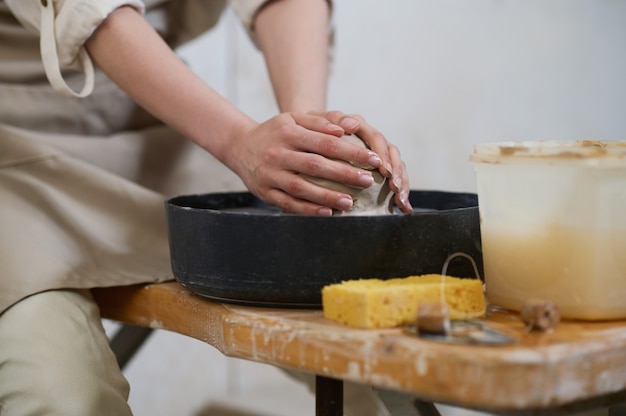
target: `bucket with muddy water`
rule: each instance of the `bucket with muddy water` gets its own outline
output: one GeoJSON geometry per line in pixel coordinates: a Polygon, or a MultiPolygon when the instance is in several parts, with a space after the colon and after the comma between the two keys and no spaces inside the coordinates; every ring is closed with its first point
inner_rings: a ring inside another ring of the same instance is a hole
{"type": "Polygon", "coordinates": [[[489,303],[519,312],[525,301],[535,298],[551,300],[559,307],[564,318],[595,320],[626,318],[626,141],[571,141],[501,142],[476,145],[470,158],[476,169],[486,292],[489,303]]]}

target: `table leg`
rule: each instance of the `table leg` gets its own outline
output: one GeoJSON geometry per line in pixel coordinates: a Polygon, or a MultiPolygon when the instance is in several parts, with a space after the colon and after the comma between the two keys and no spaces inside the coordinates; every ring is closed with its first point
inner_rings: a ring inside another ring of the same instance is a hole
{"type": "Polygon", "coordinates": [[[316,382],[316,416],[343,416],[343,381],[318,375],[316,375],[315,384],[316,382]]]}
{"type": "Polygon", "coordinates": [[[375,388],[375,390],[379,397],[383,402],[392,416],[442,416],[433,403],[419,400],[412,396],[404,393],[385,389],[375,388]]]}
{"type": "Polygon", "coordinates": [[[417,409],[418,413],[423,416],[441,416],[440,413],[432,402],[426,402],[415,399],[413,402],[415,409],[417,409]]]}
{"type": "Polygon", "coordinates": [[[623,404],[615,404],[609,407],[608,410],[608,416],[616,416],[625,415],[626,413],[626,404],[621,403],[623,404]]]}
{"type": "Polygon", "coordinates": [[[120,369],[124,369],[125,366],[131,359],[152,333],[154,329],[130,325],[123,324],[119,330],[111,337],[110,345],[112,350],[116,356],[120,369]]]}

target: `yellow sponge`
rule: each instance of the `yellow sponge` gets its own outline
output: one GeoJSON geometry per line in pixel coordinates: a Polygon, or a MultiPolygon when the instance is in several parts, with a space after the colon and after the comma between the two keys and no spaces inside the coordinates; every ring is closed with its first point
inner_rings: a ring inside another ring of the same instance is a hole
{"type": "Polygon", "coordinates": [[[450,314],[450,319],[466,319],[484,316],[486,305],[481,281],[476,279],[465,279],[435,274],[415,276],[385,280],[371,279],[351,280],[325,286],[322,290],[322,300],[324,317],[358,328],[374,328],[393,327],[415,322],[419,302],[443,302],[442,293],[450,314]]]}

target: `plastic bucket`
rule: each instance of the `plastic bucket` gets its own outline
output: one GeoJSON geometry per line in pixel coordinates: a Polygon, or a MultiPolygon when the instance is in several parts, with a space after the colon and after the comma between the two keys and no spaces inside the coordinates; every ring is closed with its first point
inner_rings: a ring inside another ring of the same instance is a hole
{"type": "Polygon", "coordinates": [[[564,318],[594,320],[626,318],[626,141],[578,141],[499,142],[476,145],[470,158],[476,169],[486,292],[489,303],[519,312],[525,301],[533,298],[551,300],[558,305],[564,318]]]}

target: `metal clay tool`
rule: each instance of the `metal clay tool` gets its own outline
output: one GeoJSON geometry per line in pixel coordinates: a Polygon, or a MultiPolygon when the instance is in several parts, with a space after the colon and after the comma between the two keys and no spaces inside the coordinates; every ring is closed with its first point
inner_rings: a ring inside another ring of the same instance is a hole
{"type": "Polygon", "coordinates": [[[425,339],[452,344],[487,345],[506,345],[516,343],[515,339],[503,333],[493,329],[478,320],[451,320],[449,330],[445,333],[438,333],[420,332],[416,323],[405,327],[405,332],[412,335],[425,339]]]}

